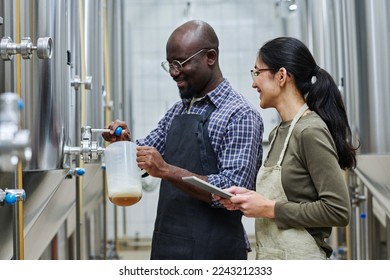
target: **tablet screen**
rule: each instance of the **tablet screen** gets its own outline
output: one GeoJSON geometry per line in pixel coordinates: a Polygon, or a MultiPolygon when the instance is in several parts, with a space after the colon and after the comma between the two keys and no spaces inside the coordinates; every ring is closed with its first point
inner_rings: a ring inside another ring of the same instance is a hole
{"type": "Polygon", "coordinates": [[[213,194],[216,194],[224,198],[229,198],[233,196],[232,194],[225,191],[203,180],[202,180],[195,176],[189,176],[187,177],[182,177],[183,180],[187,182],[188,182],[194,186],[198,187],[213,194]]]}

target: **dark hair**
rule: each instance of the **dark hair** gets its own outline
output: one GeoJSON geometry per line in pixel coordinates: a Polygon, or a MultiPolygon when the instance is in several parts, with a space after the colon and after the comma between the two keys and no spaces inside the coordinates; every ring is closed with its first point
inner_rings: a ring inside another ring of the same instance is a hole
{"type": "Polygon", "coordinates": [[[269,67],[277,71],[283,66],[289,74],[293,76],[297,88],[304,97],[306,96],[306,102],[310,109],[316,112],[326,123],[334,141],[336,146],[339,159],[338,162],[342,169],[352,168],[356,167],[356,149],[352,144],[352,135],[341,94],[331,75],[326,71],[318,67],[314,58],[308,48],[302,42],[297,39],[289,37],[279,37],[265,43],[258,52],[259,59],[269,67]],[[313,76],[315,76],[316,81],[312,83],[313,76]]]}

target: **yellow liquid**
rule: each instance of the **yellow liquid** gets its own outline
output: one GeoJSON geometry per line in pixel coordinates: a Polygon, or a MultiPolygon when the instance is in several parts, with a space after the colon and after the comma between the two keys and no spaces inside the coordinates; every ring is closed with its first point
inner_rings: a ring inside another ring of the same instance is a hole
{"type": "Polygon", "coordinates": [[[132,196],[125,194],[126,195],[121,195],[113,197],[110,197],[109,195],[109,200],[114,204],[120,206],[129,206],[134,204],[138,202],[143,197],[141,196],[132,196]]]}

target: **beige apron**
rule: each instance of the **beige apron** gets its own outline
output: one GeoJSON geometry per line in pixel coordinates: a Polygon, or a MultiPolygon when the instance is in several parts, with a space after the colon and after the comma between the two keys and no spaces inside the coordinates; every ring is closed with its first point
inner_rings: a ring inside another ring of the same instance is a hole
{"type": "MultiPolygon", "coordinates": [[[[312,236],[307,232],[305,228],[295,228],[284,230],[278,228],[274,219],[262,218],[257,218],[255,223],[256,237],[256,259],[268,260],[283,259],[299,259],[303,260],[316,259],[326,259],[326,254],[317,244],[312,236]]],[[[281,173],[281,166],[289,140],[296,123],[308,108],[307,104],[304,104],[292,121],[291,125],[278,161],[276,166],[268,167],[262,166],[257,177],[257,192],[272,200],[281,201],[288,201],[282,186],[281,173]]],[[[278,131],[277,129],[270,145],[270,153],[278,131]]]]}

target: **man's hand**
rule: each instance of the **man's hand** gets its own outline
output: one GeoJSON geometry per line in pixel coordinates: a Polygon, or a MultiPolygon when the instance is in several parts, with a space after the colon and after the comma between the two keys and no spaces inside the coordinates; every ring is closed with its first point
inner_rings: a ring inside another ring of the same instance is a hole
{"type": "Polygon", "coordinates": [[[138,146],[137,149],[137,159],[138,167],[145,170],[148,174],[154,177],[163,178],[164,176],[168,171],[169,166],[164,160],[159,152],[156,148],[149,146],[138,146]]]}
{"type": "Polygon", "coordinates": [[[113,143],[119,141],[129,141],[131,140],[129,128],[125,122],[118,120],[112,122],[108,125],[108,129],[110,129],[110,132],[103,132],[102,135],[103,139],[108,142],[113,143]],[[123,128],[122,129],[122,133],[118,136],[115,135],[115,130],[119,127],[123,128]]]}

